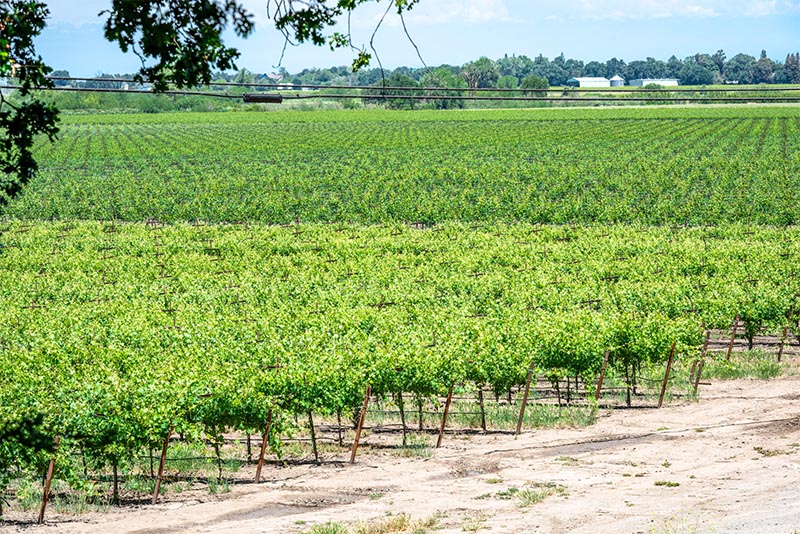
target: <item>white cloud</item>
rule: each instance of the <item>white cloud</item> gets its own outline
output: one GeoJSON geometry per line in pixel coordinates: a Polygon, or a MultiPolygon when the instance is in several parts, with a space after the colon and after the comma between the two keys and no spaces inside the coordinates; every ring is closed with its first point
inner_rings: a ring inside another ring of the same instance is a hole
{"type": "Polygon", "coordinates": [[[99,17],[98,14],[102,11],[111,8],[111,0],[53,0],[45,2],[50,10],[50,16],[47,22],[49,26],[63,26],[67,25],[77,27],[87,24],[101,24],[105,22],[106,16],[99,17]]]}
{"type": "Polygon", "coordinates": [[[614,19],[625,20],[671,18],[706,18],[722,16],[756,16],[775,15],[800,10],[800,0],[577,0],[570,3],[556,0],[543,0],[540,4],[540,9],[548,16],[560,16],[583,19],[614,19]]]}
{"type": "Polygon", "coordinates": [[[777,6],[777,0],[756,0],[751,3],[747,10],[746,14],[752,16],[763,16],[772,14],[776,12],[777,6]]]}
{"type": "Polygon", "coordinates": [[[512,18],[504,0],[451,0],[444,2],[433,2],[427,0],[428,4],[424,1],[412,11],[412,16],[415,22],[422,24],[436,24],[458,22],[464,22],[474,24],[490,22],[510,22],[512,18]]]}
{"type": "MultiPolygon", "coordinates": [[[[800,13],[800,0],[552,0],[454,0],[421,0],[406,16],[406,22],[415,27],[448,24],[481,24],[501,22],[521,22],[535,19],[546,20],[582,19],[631,20],[669,18],[705,18],[721,16],[747,16],[751,17],[800,13]]],[[[85,24],[102,24],[106,18],[97,16],[99,12],[110,7],[112,0],[47,0],[51,14],[48,25],[78,27],[85,24]]],[[[352,22],[353,28],[374,28],[386,9],[388,0],[360,4],[353,14],[352,22]]],[[[238,0],[255,18],[258,28],[272,28],[272,23],[267,19],[266,0],[238,0]]],[[[386,26],[400,26],[400,21],[392,9],[384,21],[386,26]]]]}

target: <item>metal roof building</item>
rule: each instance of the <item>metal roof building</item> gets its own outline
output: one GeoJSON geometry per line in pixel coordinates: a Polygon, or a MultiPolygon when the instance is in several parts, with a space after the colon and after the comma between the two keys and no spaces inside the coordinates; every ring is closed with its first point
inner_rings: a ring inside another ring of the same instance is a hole
{"type": "Polygon", "coordinates": [[[611,87],[611,82],[607,78],[603,77],[574,77],[567,80],[566,85],[576,87],[611,87]]]}
{"type": "Polygon", "coordinates": [[[625,80],[621,77],[618,75],[616,75],[610,79],[610,83],[611,87],[615,87],[624,86],[625,84],[625,80]]]}
{"type": "Polygon", "coordinates": [[[629,81],[629,85],[634,86],[644,86],[652,84],[663,86],[679,86],[679,79],[633,79],[629,81]]]}

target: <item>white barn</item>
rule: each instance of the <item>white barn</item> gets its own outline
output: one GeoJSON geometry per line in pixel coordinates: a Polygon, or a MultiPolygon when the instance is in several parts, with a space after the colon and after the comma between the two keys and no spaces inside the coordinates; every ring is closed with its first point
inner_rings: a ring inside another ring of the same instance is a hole
{"type": "Polygon", "coordinates": [[[604,77],[574,77],[567,80],[566,84],[570,86],[579,87],[611,87],[611,81],[604,77]]]}
{"type": "Polygon", "coordinates": [[[629,85],[634,86],[644,86],[652,84],[663,86],[679,86],[679,79],[633,79],[629,81],[629,85]]]}

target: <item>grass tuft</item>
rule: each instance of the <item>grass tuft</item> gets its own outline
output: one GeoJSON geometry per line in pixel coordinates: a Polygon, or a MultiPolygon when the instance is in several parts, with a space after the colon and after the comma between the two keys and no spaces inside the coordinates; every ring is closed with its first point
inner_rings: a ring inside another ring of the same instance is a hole
{"type": "Polygon", "coordinates": [[[747,378],[760,379],[764,380],[779,377],[782,373],[782,367],[776,360],[775,356],[759,350],[753,350],[741,353],[733,353],[730,361],[721,358],[708,361],[704,367],[702,373],[703,378],[711,379],[726,380],[747,378]]]}

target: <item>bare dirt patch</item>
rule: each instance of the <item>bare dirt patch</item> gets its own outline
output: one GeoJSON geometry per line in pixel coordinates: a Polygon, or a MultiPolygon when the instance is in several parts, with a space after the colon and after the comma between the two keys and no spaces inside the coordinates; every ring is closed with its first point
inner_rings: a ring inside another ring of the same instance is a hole
{"type": "Polygon", "coordinates": [[[586,428],[528,431],[516,439],[507,433],[447,435],[442,448],[424,456],[402,456],[380,449],[360,454],[354,466],[338,461],[266,469],[263,484],[234,484],[230,492],[214,496],[201,490],[183,492],[158,505],[127,507],[79,516],[49,514],[45,527],[7,523],[7,531],[70,533],[276,532],[299,533],[329,521],[346,524],[384,520],[388,515],[406,514],[415,521],[431,520],[431,532],[489,531],[493,532],[586,533],[758,532],[788,534],[800,531],[800,405],[800,377],[765,381],[745,380],[715,383],[702,389],[700,402],[683,401],[664,408],[602,410],[597,424],[586,428]]]}

